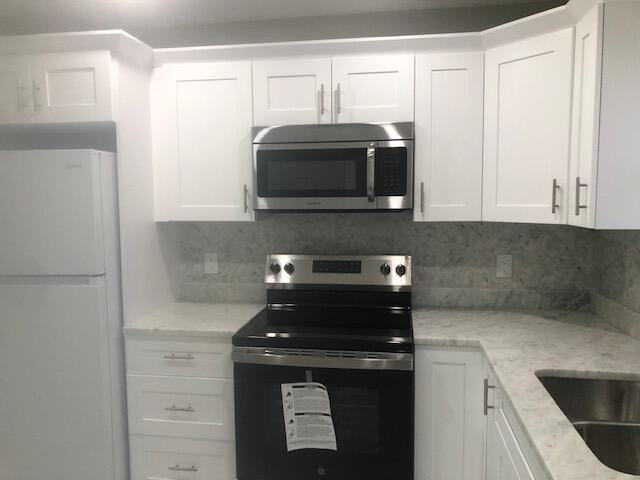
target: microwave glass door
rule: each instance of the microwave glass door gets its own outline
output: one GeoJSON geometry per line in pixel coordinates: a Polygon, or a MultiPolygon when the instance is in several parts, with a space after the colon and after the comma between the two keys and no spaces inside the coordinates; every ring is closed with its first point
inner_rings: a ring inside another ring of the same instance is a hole
{"type": "Polygon", "coordinates": [[[308,144],[296,145],[270,145],[258,147],[256,155],[257,195],[264,198],[275,197],[285,198],[289,197],[367,197],[367,144],[357,143],[353,145],[347,144],[323,145],[314,147],[308,144]]]}
{"type": "Polygon", "coordinates": [[[302,479],[365,480],[413,479],[413,371],[356,370],[236,364],[234,372],[235,378],[237,480],[298,480],[302,479]],[[281,389],[283,383],[308,381],[309,377],[327,387],[338,450],[306,449],[287,451],[281,389]]]}

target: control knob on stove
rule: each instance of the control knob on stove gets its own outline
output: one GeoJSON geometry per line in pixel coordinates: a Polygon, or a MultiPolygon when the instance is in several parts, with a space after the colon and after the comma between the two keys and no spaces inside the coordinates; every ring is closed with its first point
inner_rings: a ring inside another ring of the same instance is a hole
{"type": "Polygon", "coordinates": [[[269,267],[269,269],[272,273],[277,275],[281,270],[281,269],[280,265],[276,262],[273,262],[269,267]]]}
{"type": "Polygon", "coordinates": [[[287,274],[292,275],[295,270],[295,268],[293,264],[292,263],[288,263],[284,265],[284,270],[287,274]]]}
{"type": "Polygon", "coordinates": [[[397,265],[395,270],[397,275],[401,277],[405,275],[406,271],[406,267],[404,265],[400,264],[398,265],[397,265]]]}
{"type": "Polygon", "coordinates": [[[390,274],[391,270],[391,267],[387,264],[385,263],[381,265],[380,270],[380,271],[385,277],[390,274]]]}

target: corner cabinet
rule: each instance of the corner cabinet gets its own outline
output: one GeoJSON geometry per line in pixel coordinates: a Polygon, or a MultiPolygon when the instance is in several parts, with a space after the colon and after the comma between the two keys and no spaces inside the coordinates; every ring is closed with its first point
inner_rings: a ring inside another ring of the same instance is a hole
{"type": "Polygon", "coordinates": [[[462,53],[425,54],[416,56],[415,105],[415,152],[414,221],[480,221],[482,198],[483,87],[484,53],[480,52],[462,53]]]}
{"type": "Polygon", "coordinates": [[[567,221],[568,172],[571,106],[573,28],[564,30],[497,47],[487,50],[485,60],[485,128],[484,133],[483,220],[492,221],[559,224],[567,221]]]}
{"type": "Polygon", "coordinates": [[[113,120],[111,89],[111,56],[109,51],[80,52],[0,57],[0,124],[23,124],[88,122],[109,121],[113,120]]]}
{"type": "Polygon", "coordinates": [[[251,138],[252,112],[251,62],[216,63],[172,64],[156,69],[153,75],[151,92],[152,134],[157,221],[247,221],[253,219],[251,166],[252,162],[251,138]]]}
{"type": "Polygon", "coordinates": [[[415,480],[481,480],[484,469],[484,458],[485,418],[483,414],[483,366],[481,352],[471,349],[423,346],[417,345],[415,353],[416,358],[415,371],[416,376],[415,395],[416,414],[415,423],[415,480]]]}

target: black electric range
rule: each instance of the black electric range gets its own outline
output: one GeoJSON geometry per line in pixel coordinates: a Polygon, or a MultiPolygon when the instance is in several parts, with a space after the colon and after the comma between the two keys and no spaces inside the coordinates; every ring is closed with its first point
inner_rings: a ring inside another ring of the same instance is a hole
{"type": "Polygon", "coordinates": [[[266,268],[267,306],[233,336],[237,476],[239,480],[295,480],[310,478],[341,480],[413,479],[414,348],[411,315],[411,258],[406,256],[331,256],[269,255],[266,268]],[[289,402],[284,393],[294,396],[298,402],[289,402]]]}

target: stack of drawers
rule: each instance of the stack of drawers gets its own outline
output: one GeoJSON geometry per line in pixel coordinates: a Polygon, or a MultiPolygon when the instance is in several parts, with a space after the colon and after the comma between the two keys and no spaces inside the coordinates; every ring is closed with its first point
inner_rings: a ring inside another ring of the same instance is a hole
{"type": "Polygon", "coordinates": [[[132,480],[154,480],[158,479],[179,480],[235,480],[235,457],[232,365],[230,339],[190,338],[133,335],[127,335],[126,342],[128,408],[132,480]]]}

